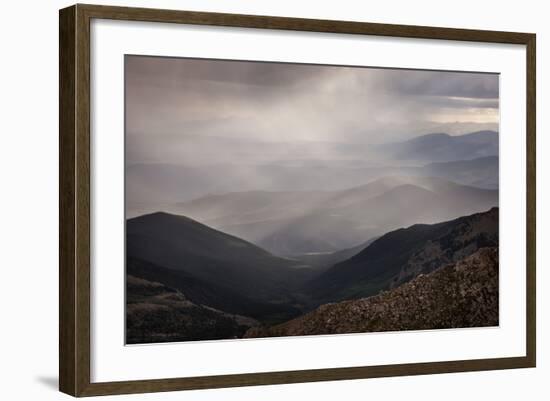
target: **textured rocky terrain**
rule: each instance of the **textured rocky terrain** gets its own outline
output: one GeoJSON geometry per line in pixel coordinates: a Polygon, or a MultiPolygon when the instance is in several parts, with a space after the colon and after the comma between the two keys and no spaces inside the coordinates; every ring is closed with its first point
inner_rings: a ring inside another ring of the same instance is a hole
{"type": "Polygon", "coordinates": [[[456,224],[437,238],[427,241],[425,245],[412,254],[399,273],[393,278],[391,286],[393,288],[421,274],[429,273],[447,264],[458,261],[484,247],[490,247],[498,245],[498,239],[499,233],[498,228],[499,212],[498,208],[493,208],[487,212],[473,215],[466,218],[458,219],[456,224]]]}
{"type": "Polygon", "coordinates": [[[372,297],[323,305],[310,313],[285,323],[270,327],[252,327],[245,333],[245,337],[259,337],[286,336],[410,330],[495,326],[499,324],[498,247],[481,248],[466,258],[438,269],[428,274],[421,274],[411,281],[400,286],[372,297]]]}
{"type": "Polygon", "coordinates": [[[461,217],[457,219],[435,224],[417,224],[387,233],[375,241],[362,251],[349,259],[335,265],[310,282],[308,288],[318,305],[326,303],[370,297],[388,289],[395,288],[413,279],[420,274],[427,274],[439,268],[467,257],[482,247],[498,247],[499,208],[493,208],[486,212],[461,217]]]}
{"type": "Polygon", "coordinates": [[[126,342],[130,344],[157,342],[166,342],[239,338],[250,327],[259,324],[255,320],[247,317],[226,313],[206,306],[193,303],[181,292],[161,284],[132,276],[128,276],[127,281],[126,342]]]}

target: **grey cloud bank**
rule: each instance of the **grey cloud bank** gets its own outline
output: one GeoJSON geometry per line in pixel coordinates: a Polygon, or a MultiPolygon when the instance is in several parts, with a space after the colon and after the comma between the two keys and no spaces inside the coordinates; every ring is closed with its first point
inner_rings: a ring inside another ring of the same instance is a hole
{"type": "Polygon", "coordinates": [[[137,138],[127,155],[130,162],[164,162],[168,160],[143,160],[141,148],[170,148],[189,137],[202,136],[237,138],[244,140],[271,142],[309,141],[314,142],[377,143],[405,139],[431,132],[443,132],[458,134],[484,129],[498,130],[498,74],[420,71],[255,62],[127,56],[126,61],[126,138],[137,138]]]}
{"type": "MultiPolygon", "coordinates": [[[[438,173],[428,164],[498,155],[498,136],[483,136],[486,147],[436,137],[421,149],[404,146],[393,149],[379,145],[408,140],[429,133],[463,134],[483,130],[498,131],[499,107],[499,76],[494,74],[406,70],[234,61],[127,56],[125,62],[126,96],[126,192],[129,210],[135,215],[145,211],[158,210],[167,204],[196,198],[210,194],[258,190],[274,191],[297,190],[340,190],[357,186],[388,175],[421,175],[438,173]],[[440,149],[439,156],[429,157],[431,146],[440,149]]],[[[470,166],[451,166],[445,177],[491,189],[498,175],[498,159],[489,159],[470,166]]]]}

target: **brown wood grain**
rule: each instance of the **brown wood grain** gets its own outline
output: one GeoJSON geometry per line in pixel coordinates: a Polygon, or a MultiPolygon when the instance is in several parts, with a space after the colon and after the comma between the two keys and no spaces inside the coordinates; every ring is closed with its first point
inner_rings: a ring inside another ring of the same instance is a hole
{"type": "Polygon", "coordinates": [[[527,252],[526,269],[526,292],[527,296],[526,303],[526,340],[527,358],[530,362],[531,366],[536,366],[536,36],[531,34],[526,45],[527,49],[526,54],[527,73],[526,80],[527,95],[526,99],[527,103],[527,119],[526,123],[527,143],[527,175],[526,179],[527,185],[526,203],[527,207],[526,236],[526,248],[527,252]]]}
{"type": "Polygon", "coordinates": [[[59,387],[61,391],[71,394],[76,393],[75,379],[76,365],[74,356],[76,352],[76,333],[74,329],[76,318],[75,310],[76,296],[74,279],[75,275],[75,162],[75,122],[76,116],[74,112],[76,99],[75,82],[75,37],[74,33],[75,25],[75,8],[71,7],[60,13],[59,24],[60,28],[59,41],[60,50],[59,79],[59,152],[60,156],[59,165],[59,387]]]}
{"type": "Polygon", "coordinates": [[[228,387],[351,379],[534,367],[536,363],[536,271],[535,262],[536,240],[535,226],[536,214],[535,162],[536,80],[536,40],[534,34],[355,22],[165,10],[87,5],[76,5],[60,11],[59,21],[60,37],[60,101],[59,106],[60,192],[59,197],[60,221],[59,251],[60,255],[59,330],[59,387],[62,392],[75,396],[84,396],[228,387]],[[526,267],[527,293],[526,356],[521,357],[357,367],[180,378],[94,383],[90,381],[90,112],[90,18],[191,24],[249,28],[270,29],[431,39],[519,44],[527,47],[527,253],[526,267]]]}

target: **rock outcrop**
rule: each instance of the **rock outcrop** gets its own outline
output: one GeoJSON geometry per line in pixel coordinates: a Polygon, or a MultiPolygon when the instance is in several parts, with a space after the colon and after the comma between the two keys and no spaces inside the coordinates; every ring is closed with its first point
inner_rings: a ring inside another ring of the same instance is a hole
{"type": "Polygon", "coordinates": [[[323,305],[306,315],[272,327],[252,327],[245,333],[245,337],[267,337],[390,331],[434,329],[497,326],[499,322],[499,312],[498,247],[481,248],[468,257],[440,268],[428,274],[421,274],[411,281],[372,297],[323,305]]]}

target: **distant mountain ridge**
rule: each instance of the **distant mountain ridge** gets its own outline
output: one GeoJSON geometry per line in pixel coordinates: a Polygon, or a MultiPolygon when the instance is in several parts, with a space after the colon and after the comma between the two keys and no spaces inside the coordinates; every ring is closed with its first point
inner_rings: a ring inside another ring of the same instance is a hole
{"type": "Polygon", "coordinates": [[[380,151],[384,152],[391,158],[395,160],[410,160],[434,162],[446,162],[472,159],[491,156],[498,156],[499,150],[499,141],[498,132],[494,131],[479,131],[472,133],[463,135],[453,136],[443,133],[437,133],[420,136],[406,141],[386,144],[379,146],[380,151]]]}
{"type": "Polygon", "coordinates": [[[190,216],[204,223],[253,243],[275,254],[290,257],[294,255],[318,252],[332,252],[348,248],[394,229],[420,222],[433,223],[485,210],[498,204],[498,191],[464,186],[435,177],[390,176],[381,178],[364,185],[340,191],[289,191],[276,193],[257,191],[210,196],[175,205],[171,208],[174,213],[190,216]]]}
{"type": "Polygon", "coordinates": [[[260,144],[244,153],[253,155],[252,159],[242,155],[241,148],[226,138],[221,148],[208,140],[198,147],[204,152],[204,147],[225,150],[223,159],[216,157],[208,158],[199,163],[189,163],[195,156],[192,144],[206,139],[198,136],[181,149],[188,157],[179,156],[176,160],[182,160],[181,164],[175,161],[169,163],[163,162],[131,163],[126,166],[126,181],[127,213],[131,217],[165,209],[169,205],[216,194],[262,190],[270,192],[299,191],[338,190],[359,186],[384,176],[395,175],[438,176],[462,184],[495,190],[498,183],[498,163],[491,162],[491,168],[486,170],[473,160],[488,157],[498,157],[498,133],[494,131],[480,131],[464,135],[432,134],[421,136],[405,141],[380,144],[318,143],[313,144],[301,143],[302,150],[295,153],[296,146],[278,143],[260,144]],[[473,162],[469,165],[447,165],[444,173],[439,169],[429,168],[432,163],[458,162],[473,162]],[[231,149],[240,157],[230,157],[231,149]]]}
{"type": "Polygon", "coordinates": [[[463,160],[448,162],[436,162],[425,165],[416,169],[419,175],[437,177],[443,178],[463,185],[467,185],[485,189],[498,189],[499,185],[499,160],[498,156],[487,156],[469,160],[463,160]]]}

